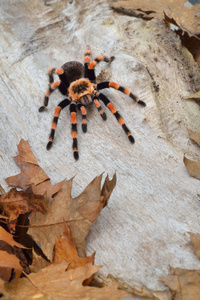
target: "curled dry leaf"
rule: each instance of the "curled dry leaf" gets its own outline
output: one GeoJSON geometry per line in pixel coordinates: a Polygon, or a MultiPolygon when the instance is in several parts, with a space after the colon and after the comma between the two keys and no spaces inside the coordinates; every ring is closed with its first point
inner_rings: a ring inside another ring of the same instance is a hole
{"type": "Polygon", "coordinates": [[[17,191],[17,189],[16,188],[12,188],[9,192],[0,196],[0,204],[4,213],[4,214],[8,216],[8,227],[11,233],[15,233],[16,226],[17,222],[17,220],[20,214],[26,214],[27,212],[34,211],[38,211],[44,214],[45,214],[46,203],[45,202],[44,196],[36,195],[30,190],[25,191],[17,191]]]}
{"type": "Polygon", "coordinates": [[[82,285],[82,282],[93,275],[101,267],[94,266],[90,263],[78,268],[65,271],[69,265],[64,261],[64,262],[57,264],[52,264],[47,267],[42,269],[36,273],[33,273],[28,276],[28,278],[23,278],[19,279],[18,283],[14,291],[10,289],[8,284],[6,287],[6,293],[9,294],[9,299],[12,300],[43,299],[57,299],[61,300],[72,299],[86,299],[90,300],[95,299],[95,300],[106,299],[114,300],[121,299],[130,295],[124,291],[118,290],[116,285],[99,289],[99,288],[90,287],[82,285]]]}
{"type": "Polygon", "coordinates": [[[7,253],[6,251],[1,251],[0,249],[0,266],[3,267],[14,268],[16,270],[20,271],[20,273],[22,272],[22,268],[19,262],[19,260],[15,255],[7,253]]]}
{"type": "Polygon", "coordinates": [[[200,146],[200,133],[192,131],[188,129],[187,130],[190,138],[194,141],[200,146]]]}
{"type": "Polygon", "coordinates": [[[112,7],[120,11],[127,12],[128,14],[137,15],[143,18],[150,19],[155,17],[156,18],[164,19],[168,22],[172,23],[177,26],[183,31],[187,32],[190,36],[193,35],[200,35],[200,18],[199,14],[200,8],[200,4],[196,4],[191,7],[184,6],[186,0],[179,0],[173,1],[167,0],[154,0],[156,1],[146,0],[141,1],[139,0],[128,0],[124,1],[108,2],[112,7]]]}
{"type": "Polygon", "coordinates": [[[184,156],[183,161],[187,169],[189,174],[194,177],[198,179],[200,179],[200,162],[193,161],[189,159],[184,156]]]}
{"type": "Polygon", "coordinates": [[[62,236],[64,229],[64,222],[67,222],[70,229],[72,238],[74,242],[80,257],[85,257],[85,239],[94,221],[96,220],[102,209],[107,203],[116,181],[116,174],[110,182],[107,177],[101,190],[101,186],[102,174],[93,180],[78,197],[72,198],[71,194],[72,184],[72,179],[68,181],[66,180],[59,191],[55,196],[48,207],[47,214],[43,216],[33,212],[30,218],[30,222],[33,227],[27,232],[33,236],[34,240],[39,241],[46,256],[52,261],[53,250],[55,241],[55,235],[59,238],[62,236]]]}
{"type": "Polygon", "coordinates": [[[53,185],[50,184],[50,179],[40,166],[39,166],[35,157],[30,148],[29,142],[22,139],[19,144],[18,147],[19,154],[14,158],[15,161],[19,166],[21,170],[21,173],[17,175],[9,177],[5,179],[8,184],[15,187],[21,187],[24,191],[31,186],[34,193],[39,195],[43,195],[47,192],[47,200],[51,199],[51,198],[59,189],[63,185],[63,181],[53,185]]]}
{"type": "Polygon", "coordinates": [[[8,232],[2,227],[0,225],[0,240],[5,242],[11,246],[14,247],[12,246],[16,246],[22,248],[27,248],[25,247],[19,243],[17,242],[13,239],[13,235],[12,235],[8,232]]]}
{"type": "Polygon", "coordinates": [[[161,278],[165,285],[167,285],[172,293],[173,297],[173,299],[190,300],[199,300],[200,290],[200,270],[188,270],[177,268],[170,268],[170,272],[171,274],[167,276],[161,278]]]}

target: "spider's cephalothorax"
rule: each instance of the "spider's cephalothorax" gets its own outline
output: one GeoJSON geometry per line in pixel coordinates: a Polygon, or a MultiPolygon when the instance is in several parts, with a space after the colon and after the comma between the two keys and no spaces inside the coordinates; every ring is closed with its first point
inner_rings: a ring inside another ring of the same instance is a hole
{"type": "Polygon", "coordinates": [[[115,57],[108,57],[101,55],[97,56],[96,59],[90,62],[91,52],[90,48],[88,45],[85,51],[84,65],[76,61],[71,61],[66,63],[59,68],[50,68],[48,72],[49,80],[49,87],[45,93],[44,104],[39,109],[40,112],[44,110],[48,105],[49,97],[54,90],[58,88],[59,90],[66,98],[59,103],[55,110],[48,144],[47,145],[47,149],[51,148],[53,142],[59,116],[62,109],[69,105],[70,107],[71,120],[74,158],[77,160],[79,156],[78,155],[77,130],[77,117],[76,119],[77,107],[82,112],[82,128],[83,132],[87,132],[87,127],[86,106],[94,103],[97,108],[102,119],[106,121],[106,115],[101,106],[99,100],[101,100],[109,109],[114,115],[128,137],[131,143],[134,143],[134,139],[126,125],[124,120],[120,115],[114,105],[110,101],[100,90],[106,88],[113,88],[122,92],[130,97],[140,105],[145,106],[146,104],[138,98],[127,89],[114,82],[101,82],[96,85],[95,67],[100,61],[111,62],[115,57]],[[61,80],[57,82],[54,82],[53,74],[57,74],[61,80]]]}
{"type": "Polygon", "coordinates": [[[82,105],[86,106],[93,103],[94,92],[95,90],[95,85],[92,83],[91,83],[89,79],[85,78],[80,78],[82,79],[77,79],[77,80],[71,83],[68,89],[68,97],[73,101],[78,104],[82,104],[82,105]]]}

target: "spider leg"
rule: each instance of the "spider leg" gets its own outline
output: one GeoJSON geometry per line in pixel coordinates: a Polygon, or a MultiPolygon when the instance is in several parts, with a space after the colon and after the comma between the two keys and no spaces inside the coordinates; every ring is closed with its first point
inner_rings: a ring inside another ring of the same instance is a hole
{"type": "Polygon", "coordinates": [[[116,108],[104,94],[100,93],[98,96],[103,102],[110,110],[116,118],[118,122],[122,127],[124,131],[127,135],[129,139],[130,142],[133,143],[134,143],[134,139],[133,136],[132,136],[130,131],[127,127],[124,120],[118,112],[116,108]]]}
{"type": "Polygon", "coordinates": [[[113,61],[115,57],[114,56],[110,57],[105,56],[101,55],[97,56],[93,61],[89,63],[87,67],[88,67],[88,77],[92,82],[96,82],[96,79],[95,70],[94,70],[96,66],[100,61],[104,61],[108,63],[113,61]]]}
{"type": "Polygon", "coordinates": [[[65,99],[59,103],[54,112],[54,117],[52,123],[51,130],[49,138],[49,141],[47,145],[47,149],[48,151],[51,147],[54,139],[55,133],[55,131],[57,127],[58,118],[59,118],[61,110],[71,103],[72,102],[67,99],[65,99]]]}
{"type": "Polygon", "coordinates": [[[87,131],[87,112],[85,108],[85,106],[81,105],[80,104],[80,108],[82,115],[82,130],[85,134],[87,131]]]}
{"type": "Polygon", "coordinates": [[[94,69],[97,64],[101,61],[110,62],[114,60],[114,56],[110,57],[110,58],[106,56],[100,55],[96,57],[94,61],[90,62],[91,54],[91,50],[89,46],[87,46],[84,53],[85,58],[84,59],[84,77],[89,79],[90,81],[95,82],[96,82],[96,78],[95,71],[94,69]]]}
{"type": "Polygon", "coordinates": [[[61,93],[65,96],[66,96],[67,92],[67,88],[65,86],[62,82],[56,82],[49,85],[49,89],[46,91],[44,99],[44,105],[39,108],[39,112],[45,111],[44,110],[48,105],[50,95],[54,92],[53,91],[58,88],[61,93]]]}
{"type": "Polygon", "coordinates": [[[71,119],[72,133],[73,145],[72,145],[74,156],[74,157],[77,161],[79,157],[78,152],[77,134],[77,120],[76,105],[75,103],[71,103],[70,108],[71,119]]]}
{"type": "Polygon", "coordinates": [[[53,74],[62,75],[64,72],[65,71],[61,68],[57,69],[53,67],[49,69],[48,72],[49,82],[50,84],[54,82],[53,74]]]}
{"type": "MultiPolygon", "coordinates": [[[[90,61],[91,55],[91,50],[89,45],[87,45],[84,53],[84,76],[85,78],[89,78],[90,80],[89,76],[88,71],[88,66],[90,61]]],[[[95,81],[95,76],[94,74],[90,74],[91,79],[94,79],[95,81]]]]}
{"type": "Polygon", "coordinates": [[[126,88],[125,88],[114,82],[102,82],[98,84],[97,85],[97,90],[100,90],[106,88],[113,88],[120,91],[128,96],[134,100],[134,101],[143,106],[146,106],[146,103],[138,99],[135,95],[131,93],[131,91],[126,88]]]}
{"type": "Polygon", "coordinates": [[[95,106],[96,106],[99,113],[103,120],[106,120],[107,118],[107,117],[100,104],[97,98],[95,98],[93,99],[95,106]]]}

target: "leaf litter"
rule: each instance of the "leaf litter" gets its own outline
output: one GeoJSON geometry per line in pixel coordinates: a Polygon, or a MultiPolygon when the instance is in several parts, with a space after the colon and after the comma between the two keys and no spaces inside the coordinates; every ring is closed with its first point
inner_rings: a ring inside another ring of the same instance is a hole
{"type": "MultiPolygon", "coordinates": [[[[21,173],[15,176],[9,177],[6,182],[26,189],[20,192],[15,188],[1,195],[0,246],[0,291],[3,299],[17,300],[30,299],[42,299],[46,300],[53,299],[94,299],[120,299],[133,295],[143,298],[162,300],[178,299],[185,300],[199,300],[200,288],[200,270],[186,270],[178,268],[170,268],[170,275],[161,278],[170,291],[151,291],[144,287],[133,284],[131,288],[117,279],[113,279],[109,284],[105,282],[99,289],[99,284],[92,279],[100,267],[94,265],[94,259],[95,253],[87,258],[85,254],[85,239],[93,223],[98,217],[101,211],[105,207],[116,184],[116,174],[110,181],[107,176],[101,189],[102,174],[95,178],[78,197],[72,199],[71,192],[73,179],[67,180],[52,186],[43,171],[37,163],[28,143],[22,140],[19,147],[20,152],[16,161],[21,169],[21,173]],[[10,225],[11,219],[15,221],[14,231],[10,225]],[[27,174],[26,168],[32,171],[32,176],[27,174]],[[41,248],[37,245],[36,241],[40,243],[41,248]],[[35,177],[39,174],[39,180],[35,177]],[[47,181],[47,185],[42,184],[47,181]]],[[[189,233],[194,251],[200,258],[200,234],[189,233]]],[[[195,133],[189,131],[190,137],[198,143],[198,139],[195,133]]]]}
{"type": "Polygon", "coordinates": [[[19,153],[14,159],[21,169],[20,174],[6,178],[6,182],[13,187],[8,193],[2,193],[0,200],[1,215],[0,224],[0,275],[2,279],[0,283],[0,288],[3,299],[72,299],[76,298],[85,299],[120,299],[129,295],[126,291],[118,290],[117,284],[102,288],[88,286],[95,273],[100,267],[94,265],[94,254],[88,257],[85,256],[85,239],[93,223],[97,218],[101,211],[105,207],[116,184],[116,173],[110,181],[107,176],[101,189],[102,174],[95,178],[78,197],[73,199],[71,195],[72,179],[63,181],[54,185],[50,184],[50,179],[38,164],[27,141],[21,140],[18,146],[19,153]],[[22,272],[26,277],[18,278],[22,272]],[[41,248],[37,245],[36,241],[40,243],[41,248]],[[17,187],[23,188],[18,192],[17,187]],[[3,276],[1,272],[5,271],[3,276]]]}

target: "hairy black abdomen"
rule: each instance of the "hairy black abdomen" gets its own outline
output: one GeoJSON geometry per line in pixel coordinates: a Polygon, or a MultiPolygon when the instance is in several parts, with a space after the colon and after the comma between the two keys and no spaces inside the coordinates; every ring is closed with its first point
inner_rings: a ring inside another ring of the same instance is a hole
{"type": "Polygon", "coordinates": [[[63,74],[59,76],[62,82],[66,83],[66,79],[67,80],[69,84],[70,83],[78,79],[83,77],[84,72],[84,68],[83,64],[77,61],[71,61],[62,65],[61,67],[64,71],[64,74],[63,74]]]}

